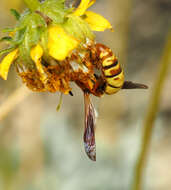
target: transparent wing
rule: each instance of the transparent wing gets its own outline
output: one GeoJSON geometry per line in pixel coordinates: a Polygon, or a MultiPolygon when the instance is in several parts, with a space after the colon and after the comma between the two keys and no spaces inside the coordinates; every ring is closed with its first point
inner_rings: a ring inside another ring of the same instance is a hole
{"type": "Polygon", "coordinates": [[[96,120],[95,109],[92,103],[91,104],[90,95],[91,94],[84,92],[84,96],[85,110],[85,124],[84,137],[84,143],[85,151],[88,156],[92,161],[96,161],[96,152],[95,135],[95,126],[96,120]]]}

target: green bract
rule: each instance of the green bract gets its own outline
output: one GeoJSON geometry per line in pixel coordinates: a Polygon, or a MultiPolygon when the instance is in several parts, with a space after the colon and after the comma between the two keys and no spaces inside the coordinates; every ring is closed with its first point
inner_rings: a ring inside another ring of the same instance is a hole
{"type": "Polygon", "coordinates": [[[12,9],[11,12],[16,18],[18,22],[16,26],[17,27],[5,29],[4,32],[8,32],[8,35],[0,40],[7,41],[10,46],[9,48],[1,51],[0,54],[3,54],[9,52],[17,47],[19,50],[18,62],[30,68],[36,67],[30,57],[30,49],[36,44],[40,43],[45,53],[46,57],[48,57],[47,49],[48,37],[48,25],[59,25],[70,35],[74,37],[80,41],[84,43],[87,38],[91,39],[95,38],[88,24],[81,18],[72,14],[73,10],[72,8],[65,8],[65,0],[47,0],[41,3],[40,3],[36,10],[37,11],[26,10],[21,16],[16,10],[12,9]]]}

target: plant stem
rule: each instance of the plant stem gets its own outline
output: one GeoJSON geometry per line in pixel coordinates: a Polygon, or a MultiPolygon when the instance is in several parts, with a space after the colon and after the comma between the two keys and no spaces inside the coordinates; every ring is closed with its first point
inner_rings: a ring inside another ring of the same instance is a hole
{"type": "Polygon", "coordinates": [[[156,80],[151,96],[146,118],[144,124],[144,130],[141,148],[139,158],[138,158],[135,170],[135,174],[133,182],[133,186],[132,190],[142,190],[143,178],[143,174],[147,158],[150,144],[152,138],[152,134],[154,126],[154,122],[156,117],[157,111],[158,113],[161,98],[162,92],[164,85],[165,80],[171,63],[171,32],[169,36],[170,37],[168,37],[161,62],[161,68],[159,69],[159,73],[156,80]]]}
{"type": "Polygon", "coordinates": [[[36,7],[39,7],[40,3],[39,0],[24,0],[25,3],[30,10],[34,11],[38,8],[36,7]]]}
{"type": "Polygon", "coordinates": [[[30,92],[24,85],[14,91],[0,106],[0,121],[2,121],[9,113],[10,112],[21,102],[31,94],[31,90],[30,92]]]}

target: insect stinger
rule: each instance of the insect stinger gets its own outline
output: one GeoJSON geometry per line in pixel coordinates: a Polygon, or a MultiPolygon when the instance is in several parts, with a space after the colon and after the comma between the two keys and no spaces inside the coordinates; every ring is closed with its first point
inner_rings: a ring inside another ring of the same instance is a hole
{"type": "Polygon", "coordinates": [[[95,135],[95,124],[96,120],[95,113],[95,109],[92,103],[91,102],[90,98],[90,94],[86,92],[84,92],[84,96],[85,110],[85,124],[84,137],[84,143],[85,151],[88,156],[92,161],[96,161],[96,152],[95,135]]]}

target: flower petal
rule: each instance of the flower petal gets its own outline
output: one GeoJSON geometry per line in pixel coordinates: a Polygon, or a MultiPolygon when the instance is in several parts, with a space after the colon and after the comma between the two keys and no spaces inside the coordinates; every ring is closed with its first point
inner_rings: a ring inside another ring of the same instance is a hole
{"type": "Polygon", "coordinates": [[[36,46],[32,48],[30,54],[32,59],[35,63],[39,61],[43,55],[43,51],[42,47],[38,44],[36,46]]]}
{"type": "Polygon", "coordinates": [[[49,28],[49,32],[48,45],[49,53],[54,59],[62,61],[63,60],[67,57],[69,53],[79,45],[79,41],[77,40],[73,37],[67,34],[62,27],[58,26],[53,26],[49,28]]]}
{"type": "Polygon", "coordinates": [[[88,3],[88,8],[92,6],[96,1],[97,0],[90,0],[89,5],[88,3]]]}
{"type": "Polygon", "coordinates": [[[73,14],[77,16],[82,16],[88,8],[94,4],[96,0],[81,0],[81,2],[77,9],[76,10],[73,14]]]}
{"type": "Polygon", "coordinates": [[[106,29],[112,29],[112,26],[109,21],[102,16],[91,11],[86,11],[85,14],[86,15],[85,20],[89,25],[92,30],[97,31],[104,31],[106,29]]]}
{"type": "Polygon", "coordinates": [[[11,52],[3,58],[3,59],[0,65],[0,76],[5,80],[7,80],[8,72],[10,67],[13,62],[18,56],[18,49],[15,49],[15,50],[11,52]]]}
{"type": "Polygon", "coordinates": [[[41,81],[44,83],[46,81],[47,77],[45,72],[44,71],[43,67],[41,63],[41,58],[43,55],[43,51],[42,47],[38,44],[36,46],[32,48],[30,54],[33,61],[35,62],[36,66],[37,69],[40,74],[41,78],[41,81]]]}

